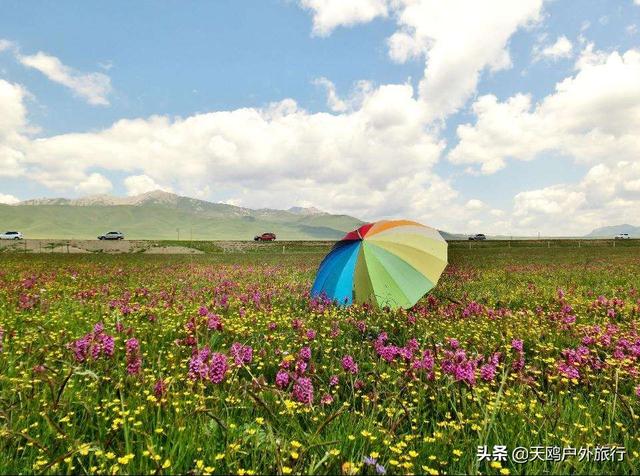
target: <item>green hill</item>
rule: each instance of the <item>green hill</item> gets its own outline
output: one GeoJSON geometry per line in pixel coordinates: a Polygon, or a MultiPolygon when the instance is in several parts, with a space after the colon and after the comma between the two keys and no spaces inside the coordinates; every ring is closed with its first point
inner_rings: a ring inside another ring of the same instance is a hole
{"type": "Polygon", "coordinates": [[[208,240],[236,240],[251,239],[256,235],[265,232],[274,232],[280,240],[334,240],[363,223],[356,218],[344,215],[333,215],[313,209],[293,208],[289,211],[266,209],[257,210],[183,197],[165,192],[156,191],[134,197],[121,198],[104,196],[90,197],[75,200],[61,199],[46,199],[26,201],[15,205],[0,205],[0,229],[21,231],[27,238],[78,239],[91,239],[102,233],[113,230],[121,231],[130,239],[177,239],[179,234],[181,239],[208,240]]]}

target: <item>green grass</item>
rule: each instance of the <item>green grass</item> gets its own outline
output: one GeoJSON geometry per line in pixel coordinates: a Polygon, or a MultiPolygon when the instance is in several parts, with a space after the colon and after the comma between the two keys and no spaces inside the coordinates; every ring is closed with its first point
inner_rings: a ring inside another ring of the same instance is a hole
{"type": "Polygon", "coordinates": [[[358,226],[360,220],[342,215],[316,216],[299,216],[283,212],[272,216],[241,216],[220,212],[216,216],[188,209],[174,208],[158,205],[130,206],[80,206],[46,205],[12,206],[0,204],[0,222],[8,229],[20,230],[27,238],[60,239],[95,239],[98,235],[111,230],[122,231],[128,239],[169,240],[209,240],[250,239],[265,232],[275,232],[281,239],[338,239],[346,232],[358,226]]]}
{"type": "Polygon", "coordinates": [[[312,253],[301,244],[282,254],[277,243],[264,243],[259,252],[192,255],[3,255],[0,271],[0,326],[4,331],[0,356],[0,473],[235,473],[375,473],[362,460],[373,453],[389,473],[497,473],[507,470],[512,474],[638,474],[640,399],[635,396],[640,362],[629,354],[624,361],[613,356],[620,339],[638,340],[640,254],[631,246],[493,248],[489,246],[450,248],[450,265],[430,297],[410,312],[310,306],[306,294],[324,252],[312,253]],[[624,445],[627,455],[622,462],[567,461],[563,463],[535,461],[522,465],[506,460],[499,469],[476,459],[477,445],[509,447],[624,445]],[[253,347],[253,361],[247,366],[231,367],[223,383],[193,382],[187,376],[192,349],[179,342],[189,336],[225,355],[234,341],[253,347]],[[468,385],[445,373],[440,367],[449,338],[455,338],[469,355],[486,357],[498,351],[502,356],[495,380],[468,385]],[[290,388],[278,389],[273,382],[285,355],[296,355],[307,344],[312,351],[310,375],[316,393],[312,407],[294,402],[290,388]],[[402,347],[414,337],[421,350],[437,351],[434,380],[421,371],[408,375],[411,364],[398,358],[388,363],[378,356],[372,344],[381,331],[388,333],[388,342],[402,347]],[[580,367],[580,378],[571,381],[557,372],[565,349],[575,349],[596,325],[610,329],[612,342],[591,346],[591,357],[601,359],[605,368],[580,367]],[[97,321],[115,338],[114,356],[78,363],[67,346],[90,331],[97,321]],[[142,372],[127,376],[125,341],[133,336],[141,342],[142,372]],[[201,305],[222,317],[223,331],[208,330],[206,317],[198,317],[201,305]],[[522,371],[511,370],[519,355],[511,348],[512,339],[523,339],[525,364],[522,371]],[[340,360],[348,353],[360,366],[356,375],[344,372],[340,360]],[[165,379],[168,391],[159,401],[152,396],[157,379],[165,379]],[[564,324],[567,305],[577,320],[564,324]],[[329,386],[330,375],[341,378],[338,387],[329,386]],[[325,393],[334,400],[325,406],[319,401],[325,393]],[[605,296],[607,305],[597,306],[598,296],[605,296]],[[318,333],[312,341],[306,335],[310,328],[318,333]]]}

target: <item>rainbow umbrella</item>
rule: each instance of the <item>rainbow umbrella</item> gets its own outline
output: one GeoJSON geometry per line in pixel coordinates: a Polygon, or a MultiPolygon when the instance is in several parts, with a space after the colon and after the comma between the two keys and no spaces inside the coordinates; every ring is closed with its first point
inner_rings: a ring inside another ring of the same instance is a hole
{"type": "Polygon", "coordinates": [[[366,224],[347,234],[336,244],[320,265],[311,292],[312,297],[325,296],[341,304],[366,303],[381,307],[387,306],[391,308],[410,308],[426,293],[435,286],[447,263],[447,243],[437,230],[412,221],[404,220],[392,220],[366,224]]]}

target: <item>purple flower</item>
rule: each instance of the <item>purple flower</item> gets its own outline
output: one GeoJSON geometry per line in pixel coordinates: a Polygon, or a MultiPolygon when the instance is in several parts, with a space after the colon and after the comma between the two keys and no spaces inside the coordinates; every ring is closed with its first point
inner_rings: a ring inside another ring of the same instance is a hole
{"type": "Polygon", "coordinates": [[[332,375],[329,380],[329,385],[331,386],[335,386],[339,384],[339,377],[336,375],[332,375]]]}
{"type": "Polygon", "coordinates": [[[292,395],[296,401],[309,405],[313,403],[313,393],[314,392],[313,385],[310,378],[301,377],[294,383],[292,395]]]}
{"type": "Polygon", "coordinates": [[[253,350],[251,346],[246,346],[238,342],[234,342],[230,349],[230,353],[234,360],[234,363],[238,366],[251,363],[253,354],[253,350]]]}
{"type": "Polygon", "coordinates": [[[310,329],[306,332],[306,336],[308,340],[313,340],[315,339],[317,334],[315,330],[311,329],[310,329]]]}
{"type": "Polygon", "coordinates": [[[223,381],[227,371],[228,367],[227,362],[227,358],[225,355],[218,353],[214,353],[211,358],[211,362],[209,370],[209,378],[212,382],[217,384],[223,381]]]}
{"type": "Polygon", "coordinates": [[[349,355],[345,355],[342,359],[342,366],[345,371],[354,374],[358,373],[358,366],[356,362],[354,361],[353,357],[349,355]]]}
{"type": "Polygon", "coordinates": [[[491,364],[487,364],[483,366],[482,366],[480,370],[480,374],[482,379],[485,381],[490,382],[488,381],[493,381],[496,375],[496,366],[495,366],[491,364]]]}
{"type": "Polygon", "coordinates": [[[523,352],[523,341],[520,339],[513,339],[511,343],[511,345],[512,349],[518,352],[523,352]]]}
{"type": "Polygon", "coordinates": [[[207,380],[217,384],[223,381],[228,369],[227,358],[224,354],[216,353],[212,353],[208,346],[199,350],[195,349],[190,360],[188,375],[191,380],[207,380]]]}
{"type": "Polygon", "coordinates": [[[379,475],[384,475],[386,474],[386,470],[384,466],[380,464],[376,464],[376,473],[379,475]]]}
{"type": "Polygon", "coordinates": [[[300,358],[305,361],[309,361],[311,358],[311,351],[310,347],[306,346],[307,347],[304,347],[300,350],[299,355],[300,358]]]}
{"type": "Polygon", "coordinates": [[[140,373],[142,361],[139,349],[139,344],[138,340],[134,338],[131,338],[126,341],[125,346],[126,351],[127,371],[128,375],[134,375],[140,373]]]}
{"type": "Polygon", "coordinates": [[[158,398],[162,398],[166,393],[167,388],[166,385],[165,381],[162,379],[158,379],[160,380],[157,380],[154,386],[154,395],[158,398]]]}
{"type": "Polygon", "coordinates": [[[85,362],[90,356],[92,360],[96,360],[102,355],[110,358],[114,352],[114,340],[112,336],[104,333],[104,327],[102,323],[98,323],[94,326],[93,331],[78,339],[67,346],[74,352],[75,359],[79,362],[85,362]]]}
{"type": "Polygon", "coordinates": [[[221,319],[219,315],[215,314],[208,314],[207,323],[207,328],[210,330],[222,331],[223,327],[221,319]]]}
{"type": "Polygon", "coordinates": [[[276,375],[275,382],[276,386],[281,389],[283,389],[287,387],[289,383],[289,373],[283,370],[280,370],[276,375]]]}
{"type": "Polygon", "coordinates": [[[301,360],[298,360],[296,363],[295,369],[296,373],[301,374],[305,373],[305,372],[307,368],[307,363],[301,360]]]}
{"type": "Polygon", "coordinates": [[[330,394],[324,394],[321,398],[321,403],[325,405],[331,404],[332,403],[334,399],[333,398],[330,394]]]}
{"type": "Polygon", "coordinates": [[[577,379],[581,376],[577,368],[565,362],[563,362],[558,365],[558,369],[561,374],[567,378],[572,379],[577,379]]]}

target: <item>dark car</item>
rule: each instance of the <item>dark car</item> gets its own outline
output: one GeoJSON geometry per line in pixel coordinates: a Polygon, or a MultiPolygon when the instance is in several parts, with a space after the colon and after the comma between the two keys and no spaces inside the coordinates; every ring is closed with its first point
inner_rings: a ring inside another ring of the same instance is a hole
{"type": "Polygon", "coordinates": [[[486,236],[483,234],[475,234],[477,235],[469,236],[468,239],[470,241],[481,241],[486,240],[486,236]]]}
{"type": "Polygon", "coordinates": [[[96,237],[100,240],[123,240],[124,238],[124,234],[118,231],[111,231],[107,233],[96,237]]]}
{"type": "Polygon", "coordinates": [[[268,232],[266,233],[261,234],[263,235],[258,235],[254,237],[254,241],[272,241],[276,240],[276,235],[273,233],[268,232]]]}

